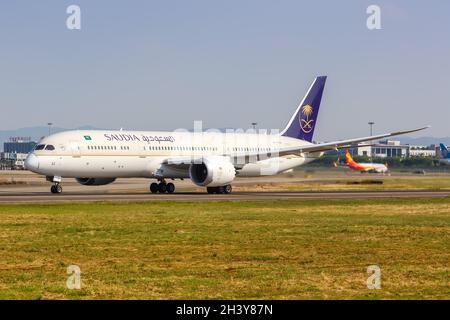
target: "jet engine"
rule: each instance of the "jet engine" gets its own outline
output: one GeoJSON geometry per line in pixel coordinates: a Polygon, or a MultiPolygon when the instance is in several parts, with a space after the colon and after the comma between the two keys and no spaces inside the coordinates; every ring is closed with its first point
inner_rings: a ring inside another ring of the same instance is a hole
{"type": "Polygon", "coordinates": [[[224,186],[230,183],[235,179],[236,173],[235,169],[233,165],[228,158],[224,157],[209,157],[204,159],[202,163],[195,164],[191,164],[189,168],[189,175],[194,184],[201,186],[215,187],[220,186],[224,186]]]}
{"type": "Polygon", "coordinates": [[[115,178],[76,178],[76,181],[82,185],[89,186],[93,186],[106,185],[112,183],[117,179],[115,178]]]}

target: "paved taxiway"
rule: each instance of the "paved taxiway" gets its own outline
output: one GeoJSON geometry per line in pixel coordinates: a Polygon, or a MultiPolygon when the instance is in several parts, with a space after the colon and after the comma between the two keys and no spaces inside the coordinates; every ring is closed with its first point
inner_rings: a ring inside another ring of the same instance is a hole
{"type": "MultiPolygon", "coordinates": [[[[387,198],[442,198],[450,196],[450,190],[393,190],[371,191],[319,191],[267,190],[255,188],[262,183],[267,183],[277,186],[287,183],[292,184],[301,184],[317,182],[324,183],[334,183],[337,173],[333,172],[325,176],[320,176],[316,178],[305,177],[304,173],[297,173],[294,177],[283,175],[272,177],[238,179],[232,184],[236,187],[232,194],[224,195],[207,194],[204,189],[193,186],[189,180],[175,182],[177,189],[175,194],[150,194],[148,187],[151,180],[138,178],[130,179],[119,179],[114,183],[109,185],[92,187],[79,185],[72,179],[64,179],[63,184],[63,193],[59,195],[50,194],[50,185],[43,177],[25,172],[5,172],[0,175],[0,180],[14,182],[7,184],[0,184],[0,203],[64,203],[110,201],[229,201],[256,200],[307,200],[312,199],[325,201],[329,199],[364,199],[387,198]]],[[[339,179],[346,179],[342,181],[356,181],[361,179],[361,175],[354,175],[340,174],[339,179]]],[[[391,179],[386,176],[381,179],[391,179]]]]}
{"type": "Polygon", "coordinates": [[[106,193],[78,193],[68,192],[58,195],[54,195],[47,192],[31,192],[19,194],[16,193],[0,194],[0,203],[62,203],[85,202],[114,201],[124,202],[126,201],[221,201],[264,200],[306,200],[353,199],[397,198],[442,198],[450,196],[450,191],[392,191],[328,191],[312,192],[296,191],[274,192],[237,192],[226,195],[211,195],[206,193],[188,192],[184,192],[169,194],[129,193],[122,192],[106,193]]]}

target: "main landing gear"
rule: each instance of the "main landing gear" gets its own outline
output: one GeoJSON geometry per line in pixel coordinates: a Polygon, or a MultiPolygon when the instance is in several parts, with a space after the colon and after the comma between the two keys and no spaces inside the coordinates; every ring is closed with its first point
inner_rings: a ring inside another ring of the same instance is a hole
{"type": "Polygon", "coordinates": [[[207,187],[207,192],[210,194],[228,194],[232,192],[232,186],[230,185],[224,185],[226,186],[212,187],[207,187]]]}
{"type": "Polygon", "coordinates": [[[151,193],[167,193],[171,194],[174,193],[175,189],[175,185],[172,183],[166,183],[164,180],[159,183],[151,183],[150,188],[151,193]]]}

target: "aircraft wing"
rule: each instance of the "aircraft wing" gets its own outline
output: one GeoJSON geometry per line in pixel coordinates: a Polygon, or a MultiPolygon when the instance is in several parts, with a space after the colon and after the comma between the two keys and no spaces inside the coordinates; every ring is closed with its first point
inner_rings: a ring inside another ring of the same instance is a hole
{"type": "MultiPolygon", "coordinates": [[[[232,155],[222,155],[222,157],[226,157],[230,159],[230,161],[234,163],[233,159],[240,158],[246,163],[253,162],[275,156],[303,153],[312,153],[325,151],[352,147],[353,144],[373,140],[410,133],[420,131],[429,128],[429,126],[421,128],[403,131],[399,131],[371,136],[364,137],[345,140],[341,140],[317,144],[313,144],[300,147],[290,148],[281,148],[272,152],[239,152],[232,155]]],[[[204,158],[213,157],[218,157],[216,156],[206,156],[198,155],[190,157],[189,156],[183,157],[176,156],[172,158],[167,158],[163,163],[167,165],[177,166],[203,162],[204,158]]],[[[364,145],[370,145],[369,143],[364,145]]]]}
{"type": "MultiPolygon", "coordinates": [[[[371,136],[342,140],[311,145],[309,145],[299,148],[292,148],[291,151],[298,151],[302,153],[307,153],[327,151],[329,150],[345,148],[349,147],[356,143],[379,139],[394,136],[420,131],[428,128],[431,126],[428,126],[415,129],[403,131],[399,131],[371,136]]],[[[290,150],[280,150],[280,153],[285,153],[290,150]]]]}

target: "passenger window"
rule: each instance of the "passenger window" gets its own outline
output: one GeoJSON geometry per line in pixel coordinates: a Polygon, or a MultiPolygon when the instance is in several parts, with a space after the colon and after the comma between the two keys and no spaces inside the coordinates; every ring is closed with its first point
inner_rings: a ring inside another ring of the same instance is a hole
{"type": "Polygon", "coordinates": [[[37,145],[35,148],[35,150],[43,150],[45,147],[45,145],[41,144],[42,145],[37,145]]]}

